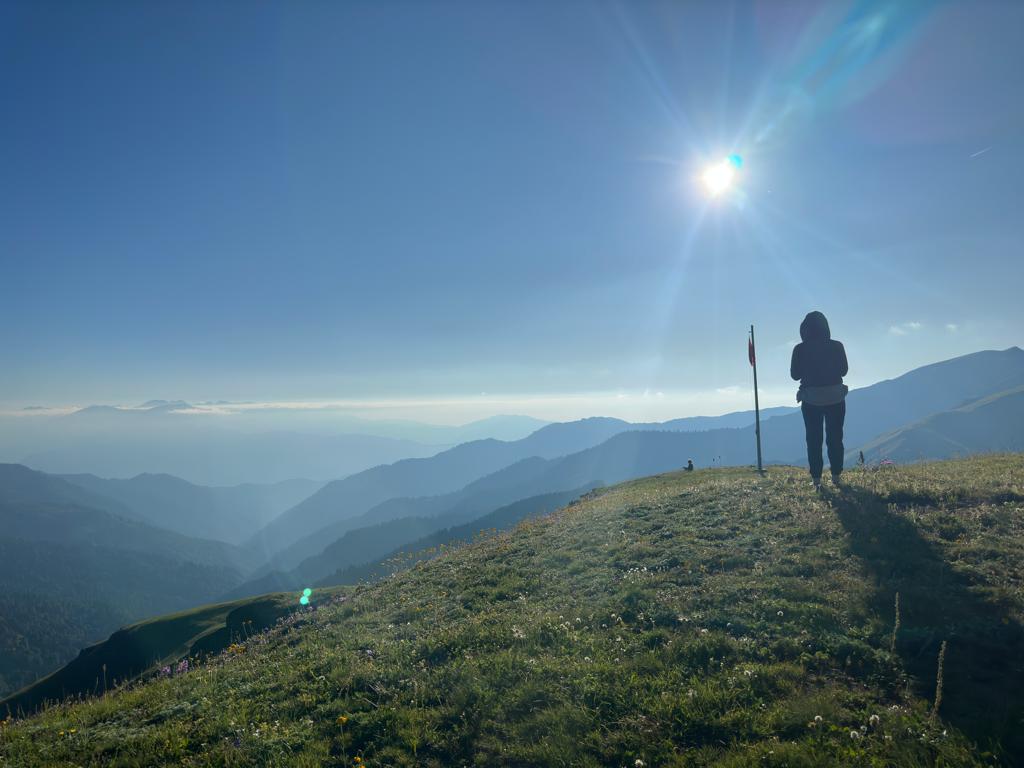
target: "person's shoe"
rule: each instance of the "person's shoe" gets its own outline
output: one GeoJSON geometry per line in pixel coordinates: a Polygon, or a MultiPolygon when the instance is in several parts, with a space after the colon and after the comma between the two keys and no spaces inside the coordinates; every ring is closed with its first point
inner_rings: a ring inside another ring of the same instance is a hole
{"type": "Polygon", "coordinates": [[[816,477],[812,477],[812,484],[815,490],[821,490],[821,479],[816,477]]]}
{"type": "Polygon", "coordinates": [[[832,481],[833,485],[838,486],[836,487],[842,486],[843,482],[842,483],[841,475],[833,473],[831,477],[832,477],[832,481]]]}

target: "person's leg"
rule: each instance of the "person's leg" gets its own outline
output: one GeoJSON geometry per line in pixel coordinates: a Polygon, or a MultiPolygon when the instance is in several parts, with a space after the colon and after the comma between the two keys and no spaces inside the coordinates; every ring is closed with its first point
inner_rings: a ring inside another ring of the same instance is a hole
{"type": "Polygon", "coordinates": [[[823,413],[820,407],[803,403],[801,409],[805,425],[808,461],[811,476],[815,481],[820,480],[823,468],[822,444],[823,440],[823,413]]]}
{"type": "Polygon", "coordinates": [[[844,456],[843,431],[846,408],[845,400],[837,404],[825,407],[824,416],[826,431],[826,442],[831,471],[833,478],[838,478],[842,474],[844,456]]]}

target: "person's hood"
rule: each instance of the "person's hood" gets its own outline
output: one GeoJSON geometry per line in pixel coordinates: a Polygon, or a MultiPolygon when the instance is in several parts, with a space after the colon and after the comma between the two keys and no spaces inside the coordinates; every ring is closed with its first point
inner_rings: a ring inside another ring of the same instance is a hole
{"type": "Polygon", "coordinates": [[[830,329],[826,317],[819,311],[813,311],[807,314],[800,326],[800,334],[802,342],[820,342],[830,340],[830,329]]]}

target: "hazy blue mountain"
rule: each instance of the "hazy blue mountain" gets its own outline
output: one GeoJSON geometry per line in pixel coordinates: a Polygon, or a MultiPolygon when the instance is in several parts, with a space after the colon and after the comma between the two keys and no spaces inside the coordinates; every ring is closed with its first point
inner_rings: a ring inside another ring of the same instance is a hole
{"type": "Polygon", "coordinates": [[[889,458],[900,462],[945,459],[976,453],[992,451],[1024,451],[1024,387],[1018,387],[1009,391],[987,397],[956,409],[942,412],[880,437],[862,447],[867,461],[889,458]]]}
{"type": "Polygon", "coordinates": [[[5,595],[0,614],[0,645],[5,659],[0,668],[3,684],[15,687],[25,683],[25,674],[41,674],[65,661],[72,650],[66,638],[97,640],[125,622],[209,601],[240,583],[251,564],[248,553],[225,543],[193,538],[128,518],[122,505],[61,479],[17,465],[0,465],[0,594],[5,595]],[[58,637],[55,631],[62,626],[68,633],[58,637]]]}
{"type": "Polygon", "coordinates": [[[496,415],[461,425],[443,425],[427,424],[413,421],[353,419],[346,427],[346,431],[410,440],[420,443],[448,447],[475,440],[492,439],[511,441],[520,439],[545,426],[550,422],[523,415],[496,415]]]}
{"type": "Polygon", "coordinates": [[[450,493],[481,477],[528,457],[554,457],[574,452],[597,444],[631,426],[628,422],[616,419],[595,417],[574,422],[551,424],[518,441],[483,440],[462,444],[426,459],[408,459],[374,468],[328,484],[312,496],[281,515],[250,541],[252,545],[269,556],[282,551],[301,540],[308,541],[289,556],[290,567],[320,550],[333,539],[323,539],[318,533],[323,527],[363,514],[380,502],[397,497],[415,497],[450,493]]]}
{"type": "MultiPolygon", "coordinates": [[[[687,417],[671,420],[661,423],[650,424],[650,428],[662,430],[681,431],[704,431],[712,429],[746,427],[755,423],[755,414],[754,410],[733,412],[713,417],[703,416],[687,417]]],[[[796,407],[779,406],[761,409],[761,417],[762,423],[773,417],[795,413],[800,409],[796,407]]]]}
{"type": "MultiPolygon", "coordinates": [[[[221,429],[175,427],[166,431],[146,430],[144,424],[135,423],[111,435],[97,431],[76,429],[63,438],[51,437],[45,447],[18,455],[20,463],[54,474],[92,474],[103,477],[126,478],[149,473],[167,473],[197,484],[220,486],[248,483],[272,483],[303,477],[326,481],[406,457],[434,455],[439,448],[391,438],[350,434],[328,435],[281,432],[249,434],[221,429]]],[[[170,419],[190,418],[174,415],[170,419]]]]}
{"type": "Polygon", "coordinates": [[[188,536],[144,523],[121,514],[123,507],[116,501],[107,502],[88,490],[79,488],[63,479],[17,465],[0,465],[0,536],[27,541],[42,541],[61,544],[98,546],[161,555],[177,559],[232,568],[242,572],[252,565],[251,553],[225,543],[188,536]]]}
{"type": "Polygon", "coordinates": [[[547,423],[530,417],[501,415],[458,426],[420,424],[415,422],[360,419],[333,408],[258,408],[231,410],[232,404],[209,403],[196,406],[182,401],[153,400],[131,407],[91,406],[66,414],[53,414],[44,409],[28,409],[38,415],[0,415],[0,462],[21,463],[53,474],[86,474],[123,479],[142,474],[170,474],[200,485],[229,486],[245,483],[269,483],[306,477],[323,481],[334,480],[371,467],[411,457],[425,457],[464,441],[489,438],[519,440],[547,423]]]}
{"type": "Polygon", "coordinates": [[[90,507],[126,517],[132,516],[130,510],[121,503],[97,493],[87,488],[82,488],[63,479],[17,464],[0,464],[0,505],[31,504],[69,505],[90,507]]]}
{"type": "Polygon", "coordinates": [[[393,552],[407,549],[414,542],[423,542],[441,531],[481,530],[496,527],[496,520],[516,521],[527,515],[552,510],[596,486],[592,483],[571,491],[520,499],[521,492],[535,484],[535,469],[546,464],[543,459],[528,459],[498,473],[497,482],[479,481],[457,493],[436,497],[390,500],[337,528],[323,531],[325,538],[336,535],[336,539],[318,554],[306,559],[290,570],[276,570],[249,581],[225,595],[226,600],[276,591],[300,589],[313,584],[327,584],[329,574],[373,563],[393,552]],[[510,508],[506,500],[510,498],[517,499],[510,508]]]}
{"type": "MultiPolygon", "coordinates": [[[[256,573],[253,580],[268,588],[290,588],[291,581],[263,580],[273,572],[294,572],[298,581],[314,581],[337,569],[371,560],[378,555],[437,529],[463,524],[519,499],[552,491],[564,491],[563,480],[549,471],[552,461],[533,456],[471,482],[458,491],[433,496],[396,498],[383,501],[359,516],[338,520],[319,530],[315,538],[301,540],[280,553],[256,573]],[[366,542],[372,538],[372,546],[366,542]]],[[[233,597],[260,593],[256,587],[245,587],[230,593],[233,597]]],[[[583,481],[572,484],[569,488],[586,490],[600,483],[583,481]]]]}
{"type": "Polygon", "coordinates": [[[316,582],[316,586],[322,587],[355,583],[384,576],[441,552],[445,547],[471,541],[478,536],[507,530],[526,519],[542,516],[560,509],[587,492],[588,487],[575,490],[539,495],[517,501],[467,523],[441,529],[396,548],[375,560],[341,568],[316,582]]]}
{"type": "Polygon", "coordinates": [[[324,484],[317,481],[298,479],[269,484],[245,484],[227,487],[198,486],[176,477],[160,474],[142,474],[130,479],[105,479],[90,475],[63,475],[64,479],[99,496],[115,500],[134,518],[159,527],[197,537],[237,543],[244,541],[282,512],[308,497],[324,484]]]}
{"type": "MultiPolygon", "coordinates": [[[[430,496],[454,492],[474,480],[528,457],[552,458],[573,453],[598,444],[617,434],[630,430],[659,431],[665,430],[682,431],[701,430],[719,418],[728,424],[753,424],[754,414],[750,411],[733,413],[720,417],[699,417],[674,420],[665,424],[651,423],[634,424],[616,418],[596,417],[570,422],[549,424],[518,441],[481,440],[463,444],[425,459],[409,459],[387,466],[380,466],[328,484],[318,492],[268,525],[251,543],[269,556],[279,554],[277,562],[267,567],[290,569],[306,558],[319,552],[325,544],[353,527],[342,521],[360,516],[377,504],[390,498],[430,496]]],[[[766,409],[765,419],[777,414],[792,413],[793,408],[766,409]]]]}

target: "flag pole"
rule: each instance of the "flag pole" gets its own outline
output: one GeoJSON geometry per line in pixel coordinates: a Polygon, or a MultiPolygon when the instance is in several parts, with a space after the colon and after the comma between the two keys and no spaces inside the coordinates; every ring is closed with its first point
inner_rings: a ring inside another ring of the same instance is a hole
{"type": "Polygon", "coordinates": [[[755,407],[755,428],[757,451],[757,471],[763,474],[760,422],[756,359],[756,350],[754,338],[754,327],[752,323],[750,330],[750,338],[749,351],[750,362],[753,368],[755,407]]]}

